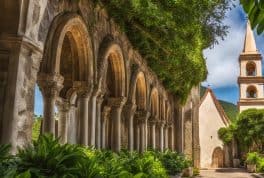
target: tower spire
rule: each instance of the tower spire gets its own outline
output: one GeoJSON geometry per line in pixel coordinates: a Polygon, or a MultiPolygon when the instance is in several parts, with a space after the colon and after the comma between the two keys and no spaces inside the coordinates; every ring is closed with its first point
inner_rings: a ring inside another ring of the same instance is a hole
{"type": "Polygon", "coordinates": [[[246,53],[258,53],[258,49],[257,51],[254,35],[253,32],[251,28],[250,22],[248,19],[247,24],[245,37],[244,46],[243,52],[246,53]]]}

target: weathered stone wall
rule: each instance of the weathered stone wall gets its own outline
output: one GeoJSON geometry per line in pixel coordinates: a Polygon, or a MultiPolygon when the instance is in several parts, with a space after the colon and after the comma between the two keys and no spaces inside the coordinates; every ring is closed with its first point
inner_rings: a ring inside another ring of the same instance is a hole
{"type": "MultiPolygon", "coordinates": [[[[44,110],[47,116],[52,116],[47,110],[48,104],[61,103],[65,99],[70,100],[70,106],[60,108],[60,117],[70,117],[69,123],[75,123],[74,135],[68,133],[69,141],[75,143],[79,142],[78,138],[84,134],[88,134],[90,138],[89,143],[100,145],[103,139],[108,138],[95,135],[98,129],[108,122],[115,122],[110,120],[104,123],[104,118],[117,116],[121,118],[120,128],[122,136],[121,145],[134,148],[136,146],[131,144],[131,135],[134,115],[138,119],[140,139],[136,141],[145,146],[149,143],[148,138],[152,138],[152,144],[167,146],[169,142],[175,144],[170,146],[192,157],[196,153],[199,145],[197,138],[193,136],[197,131],[197,114],[196,107],[198,94],[194,90],[183,108],[172,99],[155,74],[147,65],[147,63],[133,47],[126,36],[101,7],[97,7],[89,0],[74,1],[60,0],[33,0],[23,1],[21,4],[4,0],[0,4],[0,10],[4,15],[0,16],[2,22],[0,26],[0,75],[1,79],[0,90],[0,113],[1,144],[11,142],[14,147],[23,145],[30,142],[34,100],[34,90],[37,79],[42,84],[46,73],[53,81],[48,81],[49,85],[53,87],[56,78],[60,78],[57,68],[60,64],[60,52],[64,50],[62,44],[65,33],[70,32],[75,43],[70,46],[77,46],[74,52],[78,54],[81,63],[78,67],[81,71],[78,77],[71,84],[62,86],[56,84],[57,89],[47,92],[45,87],[41,86],[44,96],[45,106],[44,110]],[[108,98],[103,92],[109,76],[106,72],[111,64],[113,72],[110,76],[114,77],[113,86],[119,98],[108,98]],[[89,133],[80,131],[82,119],[75,122],[74,117],[80,116],[94,118],[102,117],[102,121],[89,119],[89,133]],[[121,56],[112,56],[112,62],[119,61],[115,64],[108,63],[105,57],[110,52],[118,52],[121,56]],[[84,81],[90,85],[91,95],[80,90],[84,81]],[[137,82],[140,71],[143,75],[145,82],[137,88],[137,82]],[[172,125],[174,129],[170,142],[165,136],[172,125]],[[145,97],[142,107],[143,112],[136,107],[137,102],[141,101],[145,97]],[[154,121],[157,127],[149,126],[148,120],[154,121]],[[83,104],[89,108],[90,114],[85,109],[81,104],[83,104]],[[80,44],[85,38],[87,44],[80,44]],[[115,67],[124,65],[124,69],[115,67]],[[69,115],[67,108],[72,108],[69,115]],[[155,142],[155,135],[160,139],[155,142]],[[68,94],[72,93],[69,99],[68,94]],[[140,96],[141,99],[134,99],[140,96]],[[82,60],[87,58],[87,62],[82,60]],[[153,109],[153,105],[158,107],[153,109]],[[145,92],[144,96],[141,91],[145,92]],[[146,123],[143,118],[147,119],[146,123]],[[57,98],[62,96],[65,98],[57,98]],[[54,101],[51,97],[55,97],[54,101]]],[[[44,129],[53,129],[48,125],[44,129]]],[[[60,125],[60,130],[64,130],[60,125]]]]}

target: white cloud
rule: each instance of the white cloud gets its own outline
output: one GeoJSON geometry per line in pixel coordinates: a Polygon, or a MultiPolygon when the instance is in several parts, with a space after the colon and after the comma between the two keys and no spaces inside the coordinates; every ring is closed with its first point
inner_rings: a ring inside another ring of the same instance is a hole
{"type": "Polygon", "coordinates": [[[226,25],[230,26],[229,32],[224,41],[220,41],[219,45],[217,45],[212,49],[207,49],[204,51],[204,55],[207,59],[206,62],[208,70],[208,75],[207,80],[202,84],[206,86],[206,85],[210,84],[212,88],[217,88],[224,87],[233,86],[237,84],[237,78],[239,74],[239,68],[238,57],[242,50],[244,42],[245,26],[245,18],[242,10],[240,5],[228,12],[227,16],[224,22],[226,25]]]}

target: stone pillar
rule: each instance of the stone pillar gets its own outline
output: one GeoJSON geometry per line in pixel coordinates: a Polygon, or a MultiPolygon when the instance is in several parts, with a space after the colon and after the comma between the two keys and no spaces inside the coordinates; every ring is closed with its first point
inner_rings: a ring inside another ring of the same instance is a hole
{"type": "Polygon", "coordinates": [[[94,146],[95,144],[96,138],[95,134],[96,136],[96,120],[97,114],[96,116],[97,110],[96,112],[97,108],[97,105],[96,100],[97,102],[98,91],[94,91],[92,94],[89,104],[89,124],[88,122],[89,128],[88,126],[89,130],[89,134],[88,134],[89,136],[88,141],[89,145],[94,146]]]}
{"type": "Polygon", "coordinates": [[[106,122],[109,121],[110,114],[111,108],[108,106],[104,106],[104,108],[102,113],[102,117],[101,121],[102,119],[101,132],[101,145],[104,150],[106,147],[106,135],[107,137],[106,132],[106,122]]]}
{"type": "Polygon", "coordinates": [[[163,152],[164,150],[164,121],[159,121],[158,126],[159,124],[160,130],[159,128],[160,134],[159,132],[160,138],[160,151],[163,152]]]}
{"type": "Polygon", "coordinates": [[[134,116],[136,109],[136,105],[134,104],[129,104],[125,106],[125,114],[127,118],[125,119],[128,120],[128,148],[129,151],[133,151],[134,149],[134,116]]]}
{"type": "Polygon", "coordinates": [[[175,137],[174,139],[174,134],[175,130],[174,132],[174,127],[172,123],[170,126],[171,131],[169,136],[170,140],[170,148],[173,152],[175,150],[174,143],[175,137]]]}
{"type": "Polygon", "coordinates": [[[60,139],[60,143],[64,144],[67,143],[68,126],[69,120],[69,116],[70,106],[69,102],[65,101],[64,102],[61,98],[60,100],[58,100],[56,104],[57,104],[58,109],[59,113],[58,130],[58,136],[60,139]]]}
{"type": "Polygon", "coordinates": [[[111,143],[111,149],[114,151],[119,152],[121,148],[121,113],[124,105],[126,101],[126,99],[125,97],[122,97],[118,98],[109,98],[108,101],[108,105],[111,106],[111,111],[110,115],[112,124],[111,143]]]}
{"type": "Polygon", "coordinates": [[[67,138],[68,142],[69,143],[73,144],[77,144],[77,132],[78,124],[76,115],[76,111],[77,109],[75,105],[73,103],[71,106],[70,104],[69,119],[68,130],[69,130],[67,138]]]}
{"type": "Polygon", "coordinates": [[[38,84],[43,97],[44,106],[43,117],[43,122],[42,133],[52,133],[54,136],[55,134],[55,104],[56,98],[58,95],[63,86],[63,78],[61,75],[57,74],[54,75],[44,74],[43,73],[38,76],[38,84]]]}
{"type": "Polygon", "coordinates": [[[134,148],[136,151],[140,151],[140,125],[138,120],[135,120],[134,125],[135,130],[134,137],[135,135],[134,140],[134,148]]]}
{"type": "Polygon", "coordinates": [[[102,121],[101,116],[101,107],[103,100],[103,96],[99,95],[97,98],[96,107],[96,138],[95,142],[96,148],[100,149],[101,147],[101,132],[102,134],[101,129],[102,131],[101,126],[102,121]]]}
{"type": "Polygon", "coordinates": [[[74,83],[74,88],[76,89],[77,93],[78,100],[79,114],[80,124],[79,122],[80,129],[79,134],[79,143],[85,146],[88,146],[88,134],[89,126],[88,128],[89,120],[89,100],[91,95],[92,87],[88,87],[86,83],[87,82],[78,81],[74,83]]]}
{"type": "Polygon", "coordinates": [[[153,118],[149,121],[151,129],[149,130],[151,130],[150,137],[150,142],[152,149],[156,149],[156,120],[153,118]]]}
{"type": "Polygon", "coordinates": [[[169,140],[168,135],[168,126],[169,125],[165,124],[164,129],[164,148],[167,149],[168,149],[168,138],[169,140]]]}
{"type": "Polygon", "coordinates": [[[146,128],[147,126],[146,124],[148,119],[150,115],[150,113],[146,111],[137,111],[135,115],[135,117],[137,120],[138,125],[139,129],[140,140],[139,143],[140,143],[139,150],[140,152],[144,152],[146,150],[147,146],[147,141],[146,139],[147,135],[146,137],[147,132],[146,128]]]}

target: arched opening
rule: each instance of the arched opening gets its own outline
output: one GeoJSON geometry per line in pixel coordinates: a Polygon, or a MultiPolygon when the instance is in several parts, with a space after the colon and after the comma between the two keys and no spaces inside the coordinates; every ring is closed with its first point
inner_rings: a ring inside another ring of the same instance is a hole
{"type": "Polygon", "coordinates": [[[154,88],[151,93],[150,100],[150,106],[151,116],[154,120],[155,118],[155,129],[156,130],[152,131],[149,129],[148,133],[151,133],[148,136],[148,145],[154,146],[154,148],[159,148],[160,146],[160,130],[158,126],[159,112],[160,107],[159,106],[159,97],[158,92],[156,88],[154,88]],[[156,135],[153,137],[152,133],[156,135]],[[156,145],[151,145],[154,143],[156,145]]]}
{"type": "Polygon", "coordinates": [[[146,110],[146,83],[145,78],[143,73],[139,73],[137,78],[136,85],[135,98],[135,102],[137,106],[137,109],[140,110],[146,110]]]}
{"type": "Polygon", "coordinates": [[[133,131],[134,137],[133,135],[134,141],[134,149],[140,151],[140,150],[143,151],[143,146],[142,144],[140,148],[140,143],[144,143],[147,138],[147,122],[143,123],[144,122],[137,119],[143,119],[137,117],[148,117],[139,113],[147,113],[146,110],[146,103],[147,97],[146,99],[147,92],[147,88],[144,73],[142,72],[140,72],[136,74],[135,83],[133,87],[132,85],[134,92],[133,90],[132,97],[132,101],[136,106],[136,114],[134,115],[133,122],[133,131]],[[144,124],[145,129],[142,128],[142,124],[144,124]]]}
{"type": "Polygon", "coordinates": [[[159,98],[157,89],[153,89],[151,93],[150,103],[151,107],[151,115],[154,117],[159,118],[159,98]]]}
{"type": "Polygon", "coordinates": [[[256,64],[253,62],[249,62],[246,64],[246,68],[247,76],[256,76],[256,64]]]}
{"type": "Polygon", "coordinates": [[[44,102],[43,112],[44,114],[42,130],[44,132],[49,132],[61,138],[61,142],[80,143],[80,138],[83,130],[87,130],[87,124],[81,124],[80,121],[84,121],[86,119],[78,119],[82,117],[77,112],[80,108],[79,99],[76,92],[86,83],[93,84],[93,57],[91,47],[91,42],[89,38],[89,34],[86,28],[86,25],[78,15],[69,13],[64,15],[59,15],[54,19],[49,31],[45,46],[43,57],[43,61],[41,64],[38,76],[38,84],[42,93],[44,102]],[[76,81],[78,84],[78,90],[75,85],[76,81]],[[68,129],[70,123],[72,129],[68,129]]]}
{"type": "Polygon", "coordinates": [[[120,47],[116,44],[110,43],[110,47],[109,45],[108,48],[102,48],[105,50],[101,52],[104,54],[101,63],[99,77],[99,87],[103,94],[103,102],[101,108],[102,117],[106,117],[102,121],[102,131],[103,133],[101,137],[103,148],[106,148],[118,151],[117,150],[122,142],[121,139],[122,136],[119,134],[124,126],[124,117],[122,117],[121,112],[118,111],[117,119],[112,119],[112,113],[116,113],[116,110],[123,106],[123,98],[125,95],[125,77],[126,79],[125,66],[122,51],[120,47]],[[102,136],[105,135],[105,138],[102,136]]]}
{"type": "Polygon", "coordinates": [[[250,86],[248,87],[246,92],[248,92],[246,94],[247,98],[257,98],[257,90],[255,86],[250,86]]]}
{"type": "Polygon", "coordinates": [[[213,152],[212,157],[212,162],[211,167],[214,168],[223,168],[224,166],[224,152],[220,147],[216,147],[213,152]]]}
{"type": "Polygon", "coordinates": [[[39,136],[41,133],[41,127],[43,119],[43,98],[38,86],[36,84],[35,88],[34,103],[34,115],[32,129],[32,140],[37,140],[39,136]]]}

